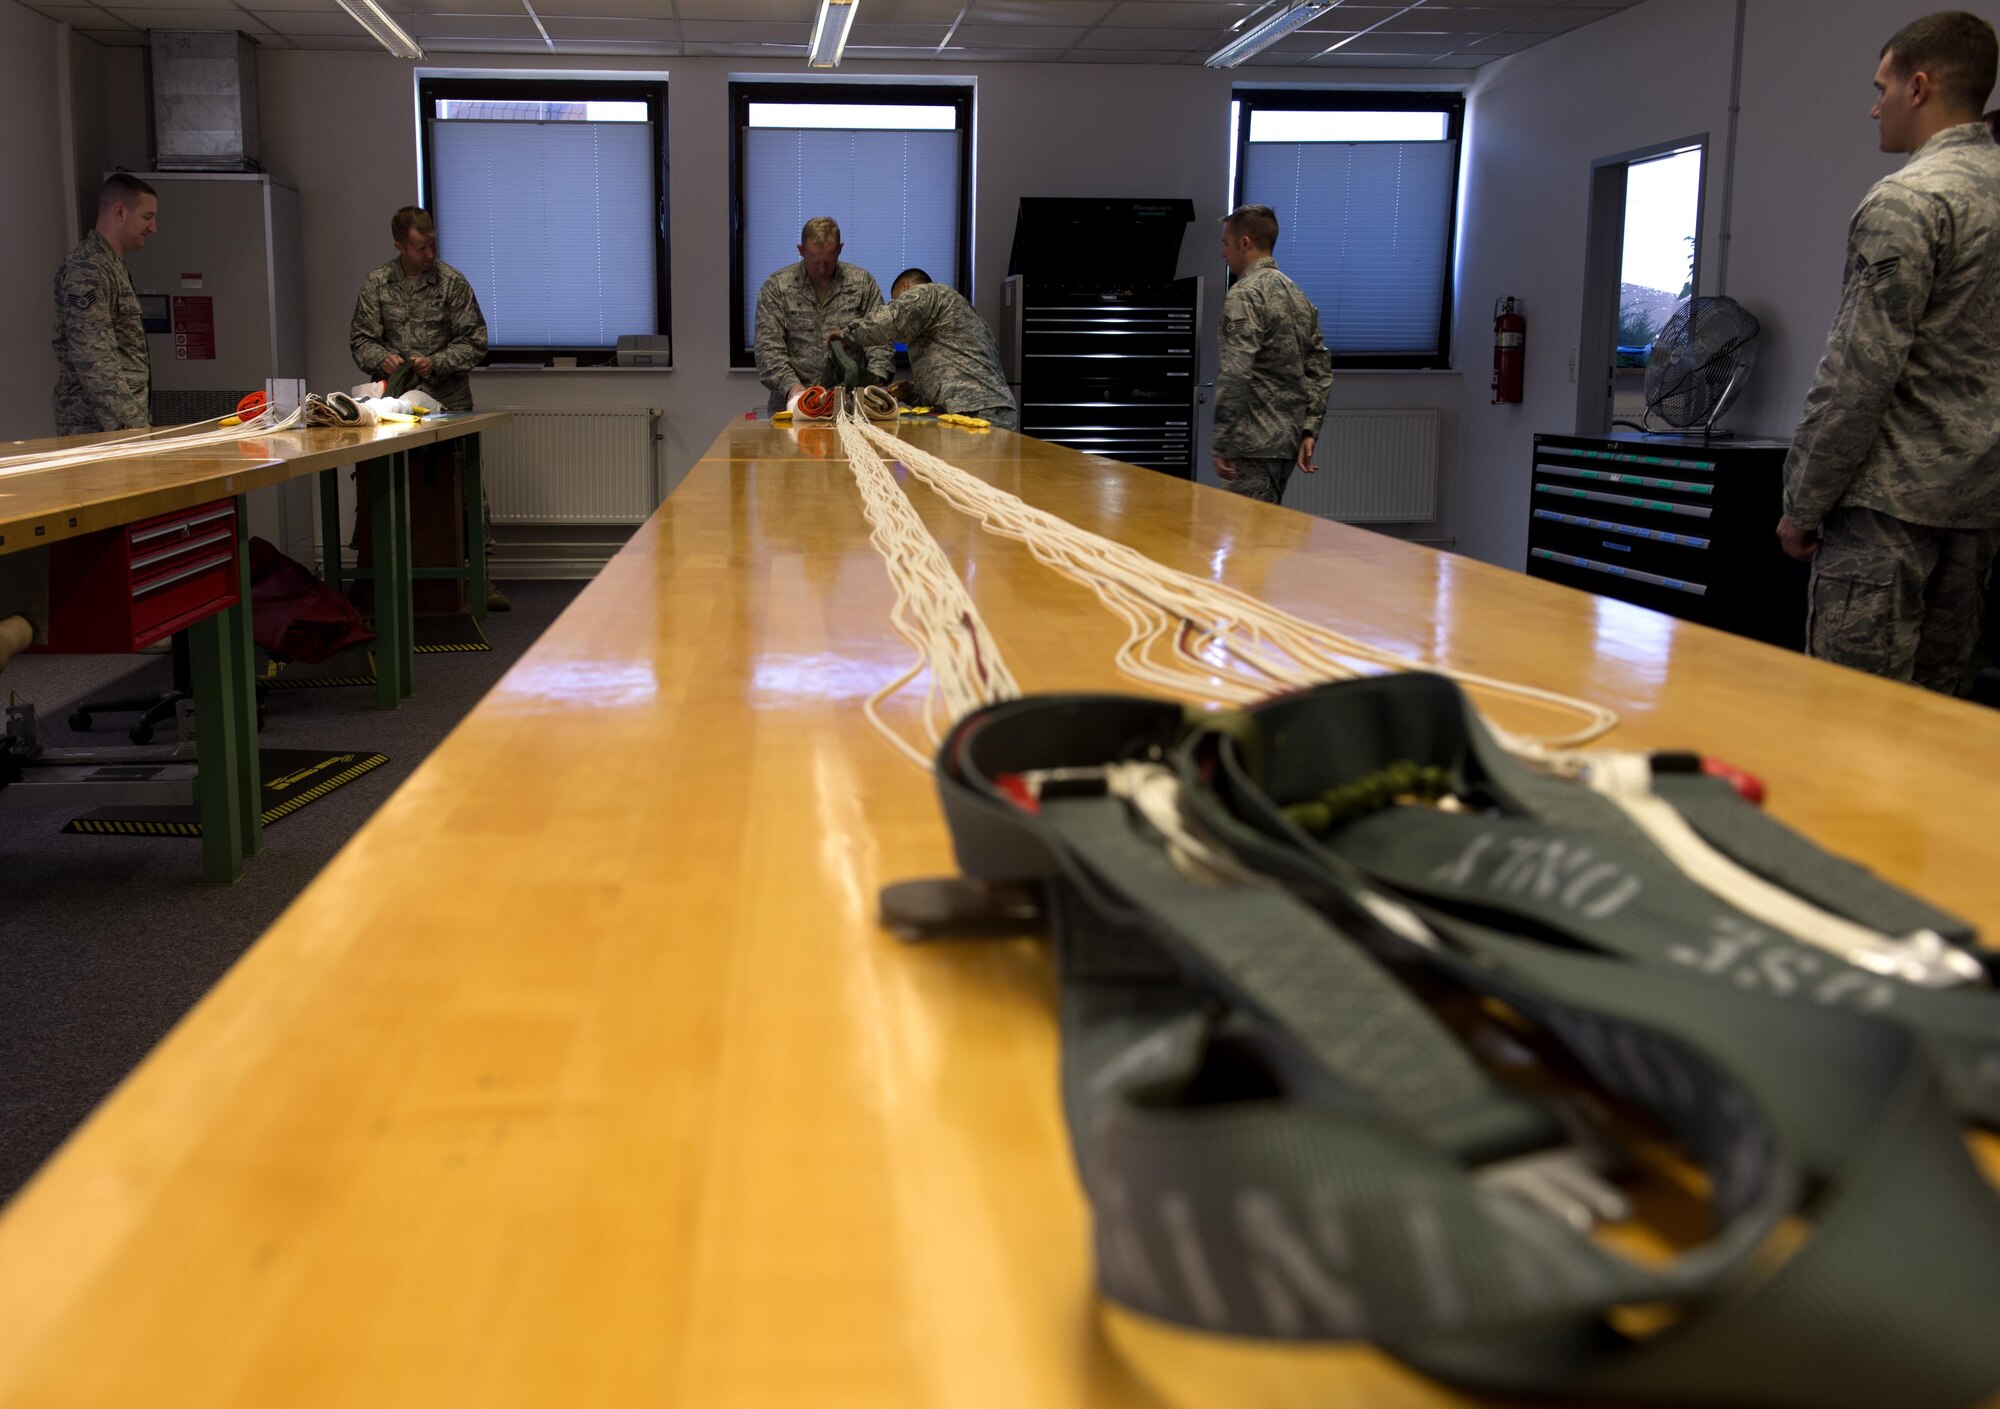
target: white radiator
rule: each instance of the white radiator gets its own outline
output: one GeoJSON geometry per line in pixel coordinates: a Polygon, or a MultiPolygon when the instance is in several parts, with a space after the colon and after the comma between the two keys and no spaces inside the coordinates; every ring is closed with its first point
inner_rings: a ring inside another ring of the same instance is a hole
{"type": "Polygon", "coordinates": [[[570,524],[641,524],[658,504],[655,444],[657,411],[650,408],[481,407],[511,412],[511,422],[482,436],[482,474],[494,520],[499,523],[557,525],[570,524]]]}
{"type": "Polygon", "coordinates": [[[1316,515],[1347,522],[1424,523],[1436,521],[1438,448],[1441,416],[1436,409],[1405,410],[1333,410],[1327,414],[1315,458],[1321,470],[1312,476],[1295,472],[1288,481],[1285,504],[1316,515]]]}

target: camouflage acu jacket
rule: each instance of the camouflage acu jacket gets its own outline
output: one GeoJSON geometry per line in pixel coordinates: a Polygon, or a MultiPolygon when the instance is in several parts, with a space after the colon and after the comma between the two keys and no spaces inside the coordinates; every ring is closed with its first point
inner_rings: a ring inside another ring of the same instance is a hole
{"type": "Polygon", "coordinates": [[[2000,151],[1982,123],[1947,128],[1924,143],[1903,168],[1871,188],[1851,223],[1841,302],[1785,466],[1785,511],[1798,527],[1812,532],[1835,505],[1855,505],[1935,528],[2000,527],[2000,151]]]}
{"type": "MultiPolygon", "coordinates": [[[[840,262],[823,298],[815,288],[802,261],[774,272],[761,287],[756,301],[754,343],[761,383],[769,390],[769,410],[784,410],[787,394],[792,385],[818,385],[825,375],[826,333],[844,327],[884,303],[879,285],[867,269],[840,262]]],[[[885,382],[893,372],[893,349],[872,351],[867,360],[869,371],[885,382]]]]}
{"type": "Polygon", "coordinates": [[[1013,416],[1014,399],[1000,363],[997,345],[989,327],[962,295],[945,284],[925,283],[908,288],[901,296],[845,329],[855,342],[865,347],[888,347],[898,340],[907,344],[917,401],[965,415],[994,410],[1013,416]]]}
{"type": "Polygon", "coordinates": [[[136,295],[124,260],[92,229],[58,269],[54,284],[55,319],[53,345],[59,369],[53,400],[58,435],[149,427],[150,355],[136,295]]]}
{"type": "Polygon", "coordinates": [[[381,364],[392,352],[408,359],[420,354],[432,358],[432,374],[415,385],[451,411],[473,410],[469,371],[485,357],[488,347],[487,325],[470,284],[459,271],[440,260],[426,273],[413,278],[403,273],[398,260],[392,260],[367,274],[357,299],[350,330],[350,349],[356,364],[369,379],[378,376],[381,364]]]}
{"type": "Polygon", "coordinates": [[[1252,264],[1233,284],[1225,297],[1220,338],[1220,363],[1215,392],[1212,453],[1225,458],[1292,458],[1305,435],[1318,435],[1332,381],[1330,358],[1322,340],[1318,310],[1268,256],[1252,264]]]}

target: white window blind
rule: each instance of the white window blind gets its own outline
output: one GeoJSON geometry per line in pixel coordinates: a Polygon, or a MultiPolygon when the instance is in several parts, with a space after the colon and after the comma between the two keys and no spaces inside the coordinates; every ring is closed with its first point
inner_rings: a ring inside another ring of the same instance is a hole
{"type": "Polygon", "coordinates": [[[767,276],[799,259],[797,248],[803,223],[816,216],[832,216],[841,226],[844,261],[869,270],[887,298],[893,277],[910,266],[922,268],[938,283],[958,285],[960,135],[954,130],[857,130],[751,127],[744,132],[742,150],[743,271],[742,308],[746,339],[754,334],[756,297],[767,276]]]}
{"type": "Polygon", "coordinates": [[[1247,145],[1243,186],[1245,203],[1269,205],[1276,213],[1281,231],[1276,253],[1280,266],[1319,308],[1324,338],[1334,355],[1421,355],[1438,353],[1447,283],[1457,148],[1453,141],[1298,142],[1254,140],[1247,145]]]}
{"type": "Polygon", "coordinates": [[[469,279],[488,322],[490,343],[496,348],[612,348],[622,334],[658,334],[656,177],[651,126],[642,122],[433,121],[434,207],[441,256],[469,279]]]}

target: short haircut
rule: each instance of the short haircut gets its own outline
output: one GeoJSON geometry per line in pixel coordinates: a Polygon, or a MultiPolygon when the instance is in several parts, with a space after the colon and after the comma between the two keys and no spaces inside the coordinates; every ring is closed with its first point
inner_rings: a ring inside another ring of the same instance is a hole
{"type": "Polygon", "coordinates": [[[891,291],[893,296],[896,290],[907,285],[912,286],[934,282],[927,272],[920,268],[912,267],[901,272],[892,280],[891,291]]]}
{"type": "Polygon", "coordinates": [[[426,210],[415,206],[407,206],[398,210],[392,217],[391,224],[392,238],[398,244],[403,244],[411,232],[435,237],[436,231],[432,217],[426,210]]]}
{"type": "Polygon", "coordinates": [[[1991,23],[1965,11],[1945,11],[1920,18],[1903,27],[1884,46],[1880,54],[1891,61],[1891,71],[1905,78],[1920,71],[1929,76],[1942,102],[1954,110],[1976,112],[1983,109],[1996,83],[1996,69],[2000,69],[2000,44],[1991,23]]]}
{"type": "Polygon", "coordinates": [[[1274,249],[1279,235],[1279,223],[1274,211],[1267,205],[1246,205],[1238,208],[1223,220],[1225,231],[1235,236],[1248,237],[1254,248],[1268,251],[1274,249]]]}
{"type": "Polygon", "coordinates": [[[117,172],[108,177],[103,183],[98,194],[97,207],[100,213],[106,212],[114,205],[120,203],[131,205],[142,195],[158,195],[153,187],[137,177],[125,172],[117,172]]]}
{"type": "Polygon", "coordinates": [[[833,218],[822,216],[808,219],[802,228],[800,244],[805,245],[840,244],[842,238],[838,223],[833,218]]]}

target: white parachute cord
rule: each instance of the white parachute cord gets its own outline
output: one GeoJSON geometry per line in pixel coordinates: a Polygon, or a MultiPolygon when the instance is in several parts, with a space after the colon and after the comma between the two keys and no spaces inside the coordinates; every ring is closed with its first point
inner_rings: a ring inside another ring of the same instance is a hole
{"type": "Polygon", "coordinates": [[[977,706],[1020,697],[1021,692],[963,583],[880,456],[859,433],[866,422],[842,410],[836,425],[872,531],[870,541],[882,558],[896,594],[890,624],[918,654],[911,668],[870,697],[863,710],[875,730],[920,767],[931,767],[930,754],[909,743],[880,712],[885,701],[928,669],[930,679],[921,713],[932,754],[947,728],[977,706]]]}
{"type": "MultiPolygon", "coordinates": [[[[229,445],[241,439],[288,430],[302,424],[306,414],[303,406],[279,418],[267,409],[235,426],[202,431],[184,427],[173,427],[62,450],[0,458],[0,476],[42,471],[101,461],[135,458],[147,455],[229,445]]],[[[192,427],[207,426],[212,422],[195,422],[192,427]]]]}
{"type": "Polygon", "coordinates": [[[995,534],[1022,541],[1036,559],[1091,589],[1129,628],[1114,660],[1121,673],[1174,694],[1245,705],[1281,690],[1373,673],[1373,669],[1434,670],[1477,692],[1571,713],[1581,720],[1577,728],[1540,741],[1495,728],[1502,743],[1539,762],[1549,757],[1547,750],[1575,747],[1616,727],[1617,714],[1600,706],[1544,689],[1443,667],[1392,652],[1281,611],[1243,591],[1167,567],[1125,546],[1088,532],[874,426],[861,426],[859,431],[952,505],[995,534]]]}

